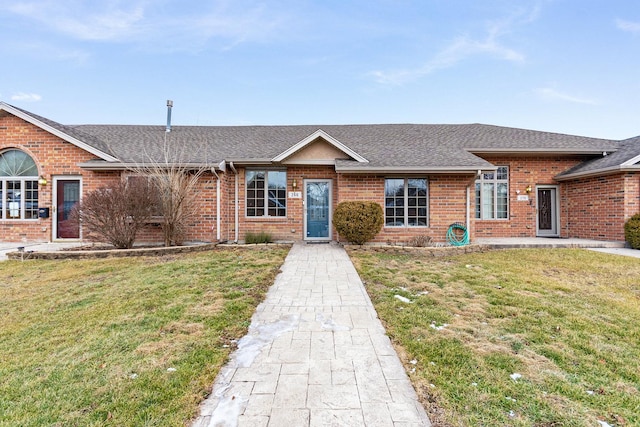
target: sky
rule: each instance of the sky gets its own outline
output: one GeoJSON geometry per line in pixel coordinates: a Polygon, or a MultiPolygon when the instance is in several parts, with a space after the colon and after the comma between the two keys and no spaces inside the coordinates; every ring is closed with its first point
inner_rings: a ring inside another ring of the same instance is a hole
{"type": "Polygon", "coordinates": [[[173,100],[172,125],[232,125],[406,123],[480,123],[612,139],[624,139],[640,135],[640,0],[114,0],[0,0],[0,100],[64,124],[166,124],[166,100],[173,100]]]}

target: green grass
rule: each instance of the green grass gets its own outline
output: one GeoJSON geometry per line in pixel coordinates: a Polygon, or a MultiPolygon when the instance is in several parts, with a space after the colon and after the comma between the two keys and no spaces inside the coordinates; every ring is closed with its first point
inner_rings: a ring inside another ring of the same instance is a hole
{"type": "Polygon", "coordinates": [[[197,415],[199,404],[210,390],[216,374],[233,348],[233,340],[244,336],[256,306],[262,299],[284,259],[287,249],[248,250],[218,250],[210,252],[169,257],[63,261],[10,261],[0,263],[0,409],[0,426],[98,426],[107,425],[130,426],[183,426],[197,415]]]}
{"type": "Polygon", "coordinates": [[[395,255],[368,253],[351,254],[377,310],[401,356],[424,405],[437,426],[598,426],[597,419],[616,426],[640,425],[640,262],[636,259],[581,250],[512,250],[473,254],[444,258],[422,258],[418,255],[395,255]],[[394,295],[407,296],[413,303],[400,302],[394,295]],[[523,375],[519,380],[510,379],[515,372],[523,375]]]}

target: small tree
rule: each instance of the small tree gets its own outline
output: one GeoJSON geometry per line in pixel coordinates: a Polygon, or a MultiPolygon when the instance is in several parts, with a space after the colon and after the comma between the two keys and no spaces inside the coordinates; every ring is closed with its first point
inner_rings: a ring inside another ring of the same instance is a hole
{"type": "Polygon", "coordinates": [[[98,189],[88,194],[73,210],[71,218],[82,223],[83,227],[88,233],[88,237],[93,240],[105,241],[120,249],[131,248],[135,241],[138,231],[147,223],[153,212],[155,200],[153,193],[144,180],[120,180],[109,185],[98,189]]]}
{"type": "Polygon", "coordinates": [[[378,234],[382,228],[384,220],[382,208],[378,203],[372,202],[345,201],[338,204],[334,212],[333,222],[336,229],[340,235],[350,242],[361,245],[370,240],[378,234]]]}
{"type": "Polygon", "coordinates": [[[625,223],[624,227],[625,235],[625,239],[633,249],[640,249],[640,213],[634,215],[625,223]]]}

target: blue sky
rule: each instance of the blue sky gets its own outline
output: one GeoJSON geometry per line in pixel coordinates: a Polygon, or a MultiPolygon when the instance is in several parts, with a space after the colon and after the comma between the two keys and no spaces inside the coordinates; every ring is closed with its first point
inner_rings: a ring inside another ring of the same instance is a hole
{"type": "Polygon", "coordinates": [[[106,0],[100,1],[60,0],[0,0],[0,99],[62,123],[164,124],[167,98],[174,100],[173,123],[199,125],[396,123],[482,123],[616,139],[640,135],[640,2],[633,0],[264,0],[106,0]]]}

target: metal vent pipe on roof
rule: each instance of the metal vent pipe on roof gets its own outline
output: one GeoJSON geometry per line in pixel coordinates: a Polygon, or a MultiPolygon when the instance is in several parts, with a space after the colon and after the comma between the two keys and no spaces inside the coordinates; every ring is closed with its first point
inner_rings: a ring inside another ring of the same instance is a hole
{"type": "Polygon", "coordinates": [[[167,133],[171,131],[171,112],[173,105],[173,101],[171,100],[167,100],[167,120],[166,131],[167,133]]]}

